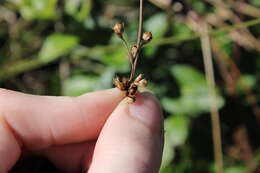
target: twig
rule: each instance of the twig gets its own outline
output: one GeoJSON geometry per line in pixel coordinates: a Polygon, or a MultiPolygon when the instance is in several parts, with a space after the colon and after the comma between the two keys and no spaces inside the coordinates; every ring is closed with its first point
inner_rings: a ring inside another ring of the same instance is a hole
{"type": "MultiPolygon", "coordinates": [[[[260,24],[260,18],[256,19],[241,23],[233,25],[232,25],[218,29],[208,31],[208,35],[212,36],[227,32],[230,32],[237,29],[246,28],[250,26],[254,26],[255,25],[260,24]]],[[[151,45],[149,46],[154,46],[170,44],[176,44],[200,38],[200,34],[195,34],[191,35],[184,37],[177,38],[174,36],[166,38],[159,39],[157,40],[153,40],[153,42],[149,44],[151,45]]]]}
{"type": "Polygon", "coordinates": [[[134,61],[134,64],[133,62],[131,72],[129,80],[132,81],[133,81],[134,76],[136,71],[136,68],[139,57],[140,51],[142,47],[142,42],[141,44],[142,39],[143,29],[143,0],[140,0],[139,15],[139,20],[138,33],[136,47],[137,45],[137,52],[135,57],[133,57],[134,61]]]}
{"type": "Polygon", "coordinates": [[[142,32],[143,28],[142,30],[143,26],[143,0],[140,0],[139,16],[139,22],[138,33],[137,44],[139,48],[141,46],[142,32]]]}
{"type": "Polygon", "coordinates": [[[221,135],[221,130],[220,125],[219,114],[217,105],[216,101],[217,99],[215,83],[214,72],[212,58],[210,43],[210,39],[208,33],[208,29],[206,24],[203,24],[206,26],[202,26],[203,30],[201,33],[201,43],[203,55],[204,65],[205,70],[206,74],[206,77],[208,85],[209,95],[211,99],[212,103],[211,104],[211,117],[212,129],[214,148],[214,152],[215,162],[216,172],[219,173],[223,173],[223,163],[221,135]]]}

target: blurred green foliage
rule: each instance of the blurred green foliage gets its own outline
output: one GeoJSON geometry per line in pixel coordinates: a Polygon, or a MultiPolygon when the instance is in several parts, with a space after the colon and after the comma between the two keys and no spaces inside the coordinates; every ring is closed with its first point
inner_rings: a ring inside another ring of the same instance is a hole
{"type": "MultiPolygon", "coordinates": [[[[259,88],[260,72],[259,32],[260,28],[259,19],[255,19],[259,14],[260,0],[250,0],[247,5],[257,10],[252,13],[240,11],[230,2],[224,1],[225,7],[216,5],[210,1],[195,0],[173,1],[169,8],[164,9],[160,4],[167,2],[163,0],[156,0],[157,3],[145,2],[144,27],[146,31],[153,31],[154,41],[144,49],[138,67],[138,73],[144,73],[150,84],[148,89],[156,94],[161,101],[165,116],[165,144],[161,173],[213,172],[214,161],[210,120],[209,112],[212,101],[208,95],[207,84],[204,73],[201,49],[198,33],[189,19],[195,13],[200,20],[208,21],[215,33],[212,37],[213,55],[215,59],[215,68],[217,88],[217,103],[220,110],[223,139],[225,173],[243,173],[254,159],[256,151],[260,144],[259,137],[259,108],[260,92],[259,88]],[[248,146],[251,151],[249,160],[244,159],[241,147],[234,137],[239,126],[245,127],[247,131],[248,146]],[[231,32],[219,32],[225,27],[240,24],[238,23],[254,21],[253,25],[247,29],[241,25],[242,29],[231,32]]],[[[36,94],[77,96],[87,92],[113,87],[112,80],[115,75],[129,76],[129,64],[124,47],[120,41],[113,33],[111,28],[116,21],[122,21],[126,23],[126,29],[127,37],[131,42],[135,41],[138,22],[138,1],[109,0],[105,1],[99,0],[5,0],[0,2],[0,87],[36,94]]],[[[244,4],[244,0],[238,1],[244,4]]]]}

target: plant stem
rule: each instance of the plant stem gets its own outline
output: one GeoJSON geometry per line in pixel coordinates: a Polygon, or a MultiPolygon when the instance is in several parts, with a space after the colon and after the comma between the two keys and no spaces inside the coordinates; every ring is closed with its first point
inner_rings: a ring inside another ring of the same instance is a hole
{"type": "Polygon", "coordinates": [[[140,47],[141,46],[142,32],[143,28],[142,30],[143,26],[143,0],[140,0],[139,15],[139,22],[138,33],[137,42],[137,46],[140,47]]]}
{"type": "Polygon", "coordinates": [[[134,77],[136,70],[136,68],[141,48],[142,48],[142,43],[141,45],[143,30],[143,0],[140,0],[139,15],[139,24],[138,28],[137,43],[136,42],[137,49],[137,53],[135,57],[133,57],[134,61],[134,63],[132,65],[131,72],[129,80],[132,81],[134,77]]]}
{"type": "MultiPolygon", "coordinates": [[[[230,32],[237,29],[246,28],[252,26],[254,26],[260,24],[260,18],[256,19],[250,20],[249,21],[232,25],[220,28],[220,29],[211,30],[207,33],[210,35],[216,35],[227,32],[230,32]]],[[[175,37],[177,36],[172,36],[167,38],[163,38],[155,40],[148,45],[153,46],[154,46],[170,44],[175,44],[200,38],[200,34],[195,34],[197,33],[190,35],[177,38],[175,37]]]]}
{"type": "Polygon", "coordinates": [[[216,173],[223,173],[223,160],[222,151],[221,132],[219,114],[217,105],[216,101],[217,99],[215,83],[214,72],[212,58],[210,42],[207,25],[203,24],[206,26],[202,26],[203,30],[201,33],[201,43],[203,55],[204,66],[206,74],[206,77],[208,85],[208,90],[211,102],[211,117],[212,131],[214,147],[214,151],[215,163],[216,173]]]}
{"type": "Polygon", "coordinates": [[[131,66],[133,66],[133,58],[128,44],[124,37],[122,36],[121,38],[128,52],[128,58],[130,62],[131,66]]]}

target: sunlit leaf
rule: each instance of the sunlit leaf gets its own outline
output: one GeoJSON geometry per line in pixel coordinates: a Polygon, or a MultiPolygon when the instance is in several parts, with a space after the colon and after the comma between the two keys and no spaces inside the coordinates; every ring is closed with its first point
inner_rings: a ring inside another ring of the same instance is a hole
{"type": "Polygon", "coordinates": [[[63,86],[63,95],[68,96],[78,96],[85,93],[89,92],[94,91],[96,86],[98,82],[98,77],[90,75],[73,75],[65,80],[63,86]]]}
{"type": "Polygon", "coordinates": [[[129,62],[127,54],[127,50],[122,46],[115,50],[107,52],[106,51],[104,55],[103,53],[103,56],[101,60],[104,64],[108,65],[108,66],[113,68],[120,72],[127,72],[129,69],[129,62]]]}
{"type": "MultiPolygon", "coordinates": [[[[190,66],[182,65],[174,65],[171,70],[172,74],[180,85],[181,95],[181,97],[176,99],[177,98],[172,98],[166,97],[162,99],[162,103],[164,107],[168,112],[172,113],[185,114],[195,116],[203,112],[208,112],[213,102],[212,98],[209,96],[207,84],[205,78],[202,73],[199,72],[190,66]]],[[[218,107],[220,108],[222,107],[224,103],[224,99],[218,93],[216,101],[218,107]]]]}
{"type": "Polygon", "coordinates": [[[182,38],[190,36],[194,33],[193,32],[185,23],[179,22],[174,22],[173,27],[173,34],[175,38],[182,38]]]}
{"type": "MultiPolygon", "coordinates": [[[[148,31],[152,32],[153,36],[154,41],[155,40],[163,37],[167,30],[167,25],[168,25],[165,13],[159,13],[152,16],[148,19],[145,21],[144,26],[145,30],[148,31]]],[[[157,49],[157,47],[155,46],[148,46],[145,50],[145,52],[147,56],[151,56],[157,49]]]]}
{"type": "Polygon", "coordinates": [[[163,155],[162,168],[163,170],[169,164],[174,157],[174,147],[184,144],[187,138],[188,133],[188,129],[189,121],[185,116],[178,115],[176,116],[171,116],[165,120],[164,126],[165,128],[165,143],[163,155]]]}
{"type": "Polygon", "coordinates": [[[78,39],[77,37],[72,35],[58,34],[54,34],[47,37],[47,38],[44,43],[41,50],[40,49],[39,58],[42,60],[40,61],[48,62],[52,61],[68,53],[77,45],[79,40],[78,39]]]}
{"type": "Polygon", "coordinates": [[[74,17],[76,20],[81,21],[86,20],[90,13],[92,6],[92,0],[66,0],[65,3],[65,10],[67,13],[68,14],[74,17]]]}
{"type": "Polygon", "coordinates": [[[56,16],[56,10],[57,0],[19,0],[21,1],[17,1],[18,7],[19,5],[20,11],[21,13],[24,18],[29,20],[34,19],[54,19],[56,16]]]}
{"type": "Polygon", "coordinates": [[[193,8],[198,12],[200,13],[204,13],[206,10],[206,5],[202,2],[204,1],[197,0],[193,0],[192,3],[193,8]]]}
{"type": "Polygon", "coordinates": [[[237,88],[236,88],[238,93],[245,93],[252,89],[256,84],[256,80],[255,76],[251,75],[244,75],[240,76],[240,77],[237,83],[237,88]]]}
{"type": "Polygon", "coordinates": [[[232,53],[233,47],[233,43],[229,36],[227,35],[229,34],[223,33],[221,34],[219,34],[215,36],[215,38],[217,41],[220,47],[220,49],[228,55],[230,56],[232,53]]]}
{"type": "Polygon", "coordinates": [[[241,166],[235,166],[227,168],[226,168],[224,172],[227,173],[245,173],[246,171],[245,167],[241,166]]]}
{"type": "Polygon", "coordinates": [[[249,1],[252,5],[256,5],[255,6],[260,8],[260,1],[258,0],[249,0],[249,1]]]}
{"type": "Polygon", "coordinates": [[[186,116],[181,115],[177,115],[175,116],[171,116],[167,119],[165,121],[165,126],[166,136],[168,137],[170,145],[174,146],[178,146],[183,144],[184,143],[186,139],[188,134],[188,129],[189,121],[186,116]]]}
{"type": "Polygon", "coordinates": [[[99,79],[98,83],[96,87],[96,91],[97,90],[107,89],[112,87],[112,83],[113,79],[115,76],[115,70],[112,68],[108,67],[107,69],[103,71],[99,79]]]}

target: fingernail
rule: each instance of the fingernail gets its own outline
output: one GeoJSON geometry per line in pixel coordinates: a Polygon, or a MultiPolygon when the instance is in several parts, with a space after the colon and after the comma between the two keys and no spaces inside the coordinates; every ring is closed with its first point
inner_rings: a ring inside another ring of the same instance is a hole
{"type": "Polygon", "coordinates": [[[152,128],[157,128],[159,131],[162,127],[162,111],[161,111],[159,103],[156,98],[151,94],[146,92],[144,93],[139,93],[136,98],[136,101],[133,103],[129,105],[129,111],[130,115],[136,118],[152,128]]]}

